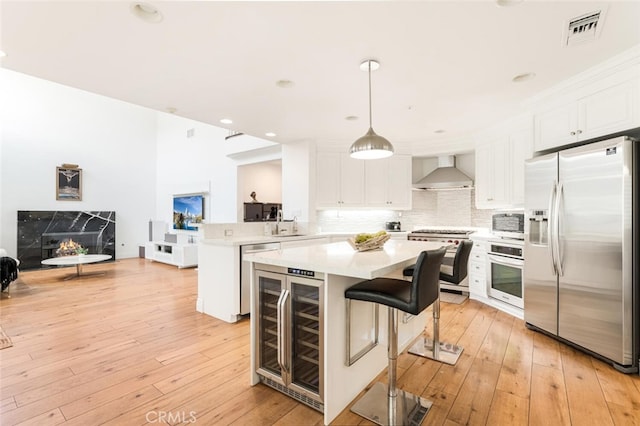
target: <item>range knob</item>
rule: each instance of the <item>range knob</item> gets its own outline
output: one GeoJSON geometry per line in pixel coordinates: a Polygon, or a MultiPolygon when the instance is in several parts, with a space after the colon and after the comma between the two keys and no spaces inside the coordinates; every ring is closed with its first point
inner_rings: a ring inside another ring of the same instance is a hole
{"type": "Polygon", "coordinates": [[[459,240],[454,240],[454,244],[457,245],[459,244],[459,240]]]}

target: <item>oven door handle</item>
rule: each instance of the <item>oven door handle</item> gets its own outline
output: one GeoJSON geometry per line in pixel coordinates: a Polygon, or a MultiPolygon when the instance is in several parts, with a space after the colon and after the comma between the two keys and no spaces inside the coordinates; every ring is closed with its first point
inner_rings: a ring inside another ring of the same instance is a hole
{"type": "Polygon", "coordinates": [[[515,267],[518,268],[523,268],[524,261],[520,259],[513,259],[508,257],[492,255],[493,254],[488,254],[488,259],[489,257],[490,262],[502,265],[515,267]]]}

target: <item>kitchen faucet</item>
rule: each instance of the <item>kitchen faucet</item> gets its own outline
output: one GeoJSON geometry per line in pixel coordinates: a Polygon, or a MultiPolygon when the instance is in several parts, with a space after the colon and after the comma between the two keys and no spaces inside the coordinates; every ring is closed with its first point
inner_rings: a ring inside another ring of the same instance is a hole
{"type": "Polygon", "coordinates": [[[282,219],[283,213],[281,209],[278,209],[276,216],[276,234],[279,234],[280,232],[280,224],[282,221],[282,219]]]}

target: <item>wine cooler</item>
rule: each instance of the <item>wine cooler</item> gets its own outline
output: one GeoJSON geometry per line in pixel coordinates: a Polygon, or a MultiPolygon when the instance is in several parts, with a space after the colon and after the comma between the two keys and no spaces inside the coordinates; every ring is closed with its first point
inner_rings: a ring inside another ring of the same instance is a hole
{"type": "Polygon", "coordinates": [[[256,349],[256,370],[261,382],[323,413],[323,296],[324,274],[299,269],[260,265],[261,270],[256,270],[254,294],[257,295],[257,308],[251,315],[257,315],[256,349]]]}

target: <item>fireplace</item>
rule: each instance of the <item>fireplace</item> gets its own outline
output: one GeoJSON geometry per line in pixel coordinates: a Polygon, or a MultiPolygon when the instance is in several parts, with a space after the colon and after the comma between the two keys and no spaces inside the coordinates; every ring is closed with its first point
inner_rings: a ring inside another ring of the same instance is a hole
{"type": "Polygon", "coordinates": [[[18,211],[18,235],[17,254],[21,264],[20,268],[24,270],[43,268],[42,260],[63,255],[75,254],[75,249],[60,250],[61,244],[71,241],[81,246],[90,254],[109,254],[115,259],[116,240],[115,235],[115,212],[111,211],[18,211]]]}

